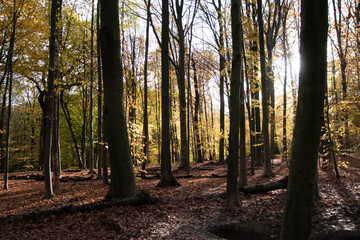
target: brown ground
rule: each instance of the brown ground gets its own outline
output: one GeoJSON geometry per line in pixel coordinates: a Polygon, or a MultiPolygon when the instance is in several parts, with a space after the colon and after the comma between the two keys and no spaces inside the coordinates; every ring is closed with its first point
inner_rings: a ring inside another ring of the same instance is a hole
{"type": "MultiPolygon", "coordinates": [[[[155,205],[133,206],[121,206],[75,213],[65,213],[58,216],[43,217],[30,220],[15,217],[4,219],[7,215],[15,215],[29,212],[61,207],[72,204],[78,205],[102,200],[106,194],[108,186],[102,184],[102,180],[94,180],[61,183],[61,189],[55,193],[55,197],[49,200],[43,199],[43,182],[34,180],[10,180],[8,191],[0,190],[0,220],[0,239],[220,239],[215,233],[226,239],[277,239],[279,235],[282,209],[285,196],[285,190],[277,190],[267,194],[255,195],[246,195],[240,194],[241,206],[234,212],[227,211],[225,207],[226,170],[225,165],[219,165],[209,162],[202,164],[193,165],[190,178],[179,178],[180,187],[162,188],[155,187],[159,180],[138,180],[139,189],[148,192],[152,197],[156,197],[161,201],[155,205]]],[[[337,180],[333,171],[320,171],[319,177],[320,200],[316,201],[313,222],[312,239],[360,239],[360,154],[342,158],[341,178],[337,180]]],[[[287,164],[277,159],[274,163],[274,170],[276,177],[272,179],[264,179],[260,177],[262,171],[259,167],[254,176],[248,176],[249,184],[257,184],[282,178],[287,172],[287,164]]],[[[64,173],[63,176],[88,176],[86,170],[76,173],[64,173]]],[[[149,172],[148,176],[153,176],[159,171],[158,166],[153,166],[149,172]]],[[[185,176],[186,172],[178,172],[175,176],[185,176]]],[[[4,186],[1,179],[0,186],[4,186]]],[[[24,175],[30,173],[20,173],[24,175]]]]}

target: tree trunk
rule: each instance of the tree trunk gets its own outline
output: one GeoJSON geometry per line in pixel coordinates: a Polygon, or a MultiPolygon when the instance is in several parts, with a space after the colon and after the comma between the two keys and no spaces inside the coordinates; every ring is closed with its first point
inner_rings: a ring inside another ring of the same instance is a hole
{"type": "Polygon", "coordinates": [[[194,114],[193,123],[194,130],[195,144],[196,158],[196,162],[200,163],[203,162],[203,158],[201,148],[201,144],[199,123],[199,117],[200,99],[199,88],[198,84],[197,75],[196,64],[194,59],[192,59],[193,65],[194,76],[193,78],[194,82],[195,96],[195,101],[194,106],[195,110],[194,114]]]}
{"type": "Polygon", "coordinates": [[[287,57],[287,47],[286,26],[286,19],[287,13],[283,18],[282,22],[283,28],[283,43],[284,59],[285,73],[284,71],[283,96],[283,161],[287,161],[287,64],[288,66],[287,57]]]}
{"type": "Polygon", "coordinates": [[[56,190],[60,188],[61,163],[60,160],[59,135],[59,95],[55,89],[53,101],[53,109],[54,107],[53,116],[53,126],[51,156],[52,165],[53,179],[53,189],[56,190]]]}
{"type": "Polygon", "coordinates": [[[217,17],[219,25],[219,48],[220,80],[220,133],[219,154],[219,162],[222,163],[224,162],[225,150],[225,117],[224,88],[225,78],[226,74],[225,72],[226,70],[225,65],[226,61],[224,52],[225,48],[224,39],[224,21],[222,13],[222,8],[221,6],[222,0],[218,0],[218,10],[217,8],[218,15],[217,17]]]}
{"type": "MultiPolygon", "coordinates": [[[[262,149],[263,151],[262,136],[261,128],[260,105],[260,99],[259,95],[260,91],[260,82],[258,73],[259,67],[259,61],[258,57],[259,53],[259,47],[257,41],[251,41],[250,44],[250,63],[249,63],[251,71],[250,77],[251,87],[251,113],[253,121],[254,127],[254,147],[253,145],[254,151],[254,165],[261,166],[264,162],[262,149]]],[[[251,4],[251,9],[249,5],[248,16],[252,20],[254,27],[252,36],[257,37],[259,33],[258,29],[258,25],[256,17],[257,17],[257,9],[255,4],[251,4]]]]}
{"type": "Polygon", "coordinates": [[[263,116],[262,120],[263,130],[262,134],[263,138],[264,158],[264,168],[263,177],[270,177],[274,175],[272,171],[270,154],[269,143],[269,132],[268,125],[269,121],[268,96],[268,92],[266,75],[265,62],[264,37],[262,11],[262,0],[257,0],[258,10],[258,15],[259,35],[260,55],[261,75],[262,97],[262,110],[263,116]]]}
{"type": "Polygon", "coordinates": [[[238,189],[237,185],[238,171],[239,145],[239,130],[240,98],[239,94],[240,88],[240,83],[242,63],[241,42],[241,34],[240,30],[241,26],[240,11],[241,0],[231,0],[231,19],[233,47],[232,69],[231,76],[230,99],[229,105],[230,117],[229,147],[229,153],[227,173],[227,182],[226,189],[227,195],[226,204],[228,209],[233,210],[236,206],[240,205],[238,195],[238,189]]]}
{"type": "Polygon", "coordinates": [[[101,0],[101,46],[104,87],[105,115],[107,135],[108,139],[111,168],[111,182],[106,198],[121,198],[134,197],[138,192],[135,181],[130,151],[126,120],[126,114],[123,99],[123,73],[120,50],[119,10],[118,1],[114,0],[101,0]]]}
{"type": "Polygon", "coordinates": [[[50,37],[49,44],[50,48],[49,53],[49,66],[47,87],[46,102],[45,128],[44,147],[44,166],[45,188],[45,198],[51,198],[53,195],[53,187],[51,173],[51,154],[52,150],[53,118],[55,109],[54,106],[54,82],[60,77],[59,66],[59,38],[60,30],[59,26],[62,3],[62,0],[52,0],[51,5],[50,37]]]}
{"type": "Polygon", "coordinates": [[[242,18],[241,14],[241,10],[240,12],[240,28],[239,39],[237,35],[237,41],[241,42],[240,43],[240,58],[241,56],[240,65],[240,84],[239,89],[240,93],[239,99],[240,103],[239,108],[240,120],[239,118],[240,137],[239,141],[240,151],[240,158],[239,179],[239,186],[246,186],[247,184],[247,172],[246,149],[246,129],[245,122],[246,124],[245,113],[245,101],[244,82],[244,78],[243,61],[242,63],[243,57],[243,28],[241,18],[242,18]]]}
{"type": "Polygon", "coordinates": [[[278,144],[276,140],[276,129],[275,120],[276,122],[275,115],[276,111],[275,104],[275,83],[273,65],[273,51],[277,42],[278,37],[278,33],[281,25],[282,19],[284,12],[286,1],[275,0],[273,3],[268,5],[270,10],[273,14],[268,14],[267,24],[267,28],[265,32],[266,38],[266,42],[268,57],[267,70],[266,74],[268,81],[268,95],[270,103],[270,123],[271,129],[270,134],[271,132],[270,139],[270,157],[273,158],[279,153],[279,149],[278,144]]]}
{"type": "Polygon", "coordinates": [[[97,45],[97,59],[98,67],[97,65],[98,75],[98,94],[97,98],[98,104],[98,121],[97,128],[98,142],[97,146],[98,156],[98,168],[97,179],[103,179],[102,169],[103,167],[104,150],[103,133],[103,123],[102,119],[103,105],[102,99],[103,95],[102,77],[101,64],[101,60],[100,39],[100,31],[99,27],[100,23],[100,1],[98,1],[97,4],[96,25],[97,39],[96,37],[97,45]]]}
{"type": "Polygon", "coordinates": [[[89,170],[89,174],[93,174],[94,172],[94,146],[93,131],[94,133],[93,126],[93,96],[94,76],[94,11],[95,9],[94,0],[92,0],[91,31],[91,36],[90,57],[90,96],[89,123],[89,170]]]}
{"type": "Polygon", "coordinates": [[[109,184],[108,167],[108,145],[107,130],[106,132],[107,126],[106,128],[107,123],[107,119],[105,117],[104,119],[106,109],[108,109],[105,106],[106,102],[104,100],[104,105],[102,114],[103,116],[103,129],[106,131],[103,131],[103,156],[102,160],[103,172],[103,183],[105,184],[109,184]]]}
{"type": "MultiPolygon", "coordinates": [[[[7,114],[6,135],[6,153],[5,151],[6,157],[5,161],[4,182],[4,190],[8,190],[8,182],[10,150],[9,151],[10,139],[10,127],[11,119],[12,101],[12,97],[13,75],[13,52],[15,41],[15,35],[18,13],[17,15],[16,4],[16,0],[14,0],[13,5],[13,24],[12,31],[8,53],[7,59],[8,73],[9,92],[9,96],[7,114]]],[[[4,94],[6,95],[6,88],[4,94]]]]}
{"type": "Polygon", "coordinates": [[[46,119],[45,120],[46,113],[46,99],[45,99],[47,94],[45,90],[43,90],[39,92],[38,100],[41,108],[41,114],[42,114],[41,118],[41,122],[39,138],[39,170],[44,170],[44,151],[45,139],[46,119]]]}
{"type": "MultiPolygon", "coordinates": [[[[347,87],[346,67],[347,69],[346,52],[347,52],[344,48],[342,42],[342,34],[343,30],[342,29],[342,19],[343,15],[342,12],[342,1],[340,0],[337,1],[337,5],[335,0],[332,0],[333,6],[334,17],[335,27],[338,45],[337,50],[340,61],[341,78],[342,92],[342,100],[346,102],[347,96],[347,91],[348,85],[347,87]]],[[[343,123],[345,128],[342,143],[345,148],[349,148],[350,146],[349,134],[348,117],[348,110],[344,104],[345,107],[341,107],[342,115],[341,119],[343,123]]]]}
{"type": "Polygon", "coordinates": [[[149,136],[148,115],[148,79],[147,81],[148,73],[148,62],[149,40],[149,33],[150,21],[151,13],[150,8],[151,4],[151,0],[148,0],[147,7],[147,18],[146,33],[145,48],[145,52],[144,73],[144,103],[143,124],[143,139],[144,149],[143,147],[144,156],[141,167],[142,171],[141,172],[141,177],[144,178],[146,174],[145,173],[146,166],[148,162],[149,152],[149,136]]]}
{"type": "Polygon", "coordinates": [[[161,55],[162,85],[161,83],[162,95],[161,99],[162,105],[162,132],[161,155],[161,174],[160,181],[158,186],[162,187],[175,186],[179,184],[174,177],[172,171],[171,167],[170,144],[171,135],[170,128],[170,103],[169,90],[170,92],[169,84],[170,80],[169,71],[169,51],[168,47],[169,39],[169,0],[162,0],[162,38],[161,55]]]}
{"type": "Polygon", "coordinates": [[[78,163],[78,167],[81,169],[83,169],[83,160],[82,160],[80,151],[77,139],[76,138],[72,125],[71,120],[71,115],[66,102],[65,103],[63,92],[62,92],[60,96],[60,101],[63,111],[65,119],[68,125],[72,140],[73,140],[74,145],[78,163]]]}
{"type": "Polygon", "coordinates": [[[327,43],[328,21],[328,5],[327,0],[311,1],[313,0],[301,0],[301,27],[300,50],[301,65],[299,79],[299,93],[297,111],[291,153],[291,158],[288,188],[285,204],[282,222],[281,239],[308,239],[311,228],[311,219],[315,194],[317,162],[320,138],[321,126],[323,120],[325,91],[327,76],[327,43]]]}
{"type": "Polygon", "coordinates": [[[185,33],[183,25],[183,14],[184,0],[175,0],[175,6],[173,11],[178,32],[178,37],[177,39],[179,47],[179,60],[178,65],[176,68],[179,91],[179,95],[180,121],[180,164],[179,169],[188,169],[189,167],[187,158],[188,154],[187,143],[186,115],[186,106],[185,83],[185,33]]]}

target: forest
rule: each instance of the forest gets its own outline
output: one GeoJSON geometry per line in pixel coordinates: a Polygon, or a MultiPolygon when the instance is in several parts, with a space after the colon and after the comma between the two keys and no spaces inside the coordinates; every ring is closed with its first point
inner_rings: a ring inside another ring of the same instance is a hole
{"type": "Polygon", "coordinates": [[[360,1],[354,0],[78,0],[0,0],[0,187],[0,239],[278,239],[360,239],[360,1]]]}

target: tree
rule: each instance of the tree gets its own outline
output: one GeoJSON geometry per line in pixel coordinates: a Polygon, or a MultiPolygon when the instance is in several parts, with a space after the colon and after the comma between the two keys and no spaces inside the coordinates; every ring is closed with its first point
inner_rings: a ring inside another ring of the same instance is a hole
{"type": "Polygon", "coordinates": [[[308,239],[311,228],[311,219],[315,194],[318,152],[319,148],[321,127],[323,119],[325,90],[327,75],[327,42],[328,20],[328,4],[327,0],[312,1],[313,0],[301,0],[301,27],[300,50],[301,61],[299,81],[299,90],[298,103],[291,152],[290,169],[287,194],[285,204],[282,222],[281,239],[308,239]]]}
{"type": "MultiPolygon", "coordinates": [[[[13,21],[12,32],[10,40],[10,44],[9,46],[7,59],[8,75],[7,81],[9,86],[9,100],[7,112],[6,136],[6,155],[5,164],[4,185],[4,190],[8,190],[8,181],[9,163],[9,159],[10,155],[9,151],[10,137],[10,129],[12,98],[13,75],[13,53],[15,41],[15,36],[16,26],[18,15],[18,13],[16,9],[16,0],[14,0],[13,5],[13,21]]],[[[4,94],[6,95],[6,88],[4,94]]],[[[4,107],[3,110],[4,112],[4,107]]]]}
{"type": "Polygon", "coordinates": [[[107,180],[107,171],[106,156],[104,156],[104,152],[103,131],[103,123],[102,119],[103,115],[102,116],[103,108],[103,93],[101,63],[101,50],[99,34],[100,16],[100,1],[97,2],[96,30],[97,36],[96,40],[97,60],[98,64],[97,68],[98,72],[98,91],[97,95],[98,99],[98,123],[97,127],[98,141],[97,147],[98,151],[98,170],[97,179],[102,179],[106,184],[107,180]],[[105,174],[101,173],[102,167],[105,174]]]}
{"type": "Polygon", "coordinates": [[[281,24],[284,13],[286,15],[287,6],[286,8],[287,1],[283,0],[275,0],[271,5],[269,0],[267,0],[269,7],[269,11],[267,19],[267,27],[265,33],[266,39],[267,57],[266,74],[268,86],[267,91],[270,108],[270,126],[271,130],[270,139],[270,157],[274,158],[279,152],[278,144],[276,140],[275,123],[275,88],[274,81],[273,56],[273,52],[277,42],[278,34],[281,24]]]}
{"type": "Polygon", "coordinates": [[[219,162],[224,164],[225,146],[225,107],[224,96],[225,94],[224,89],[224,85],[226,81],[226,64],[227,62],[225,56],[225,20],[223,14],[224,10],[222,6],[223,5],[221,0],[217,0],[217,4],[215,0],[211,2],[216,12],[215,16],[211,14],[206,4],[200,4],[202,10],[206,17],[206,22],[211,29],[217,46],[217,50],[219,55],[219,69],[220,75],[219,79],[220,109],[220,130],[219,153],[219,162]],[[212,18],[216,18],[218,26],[218,31],[215,27],[212,18]]]}
{"type": "Polygon", "coordinates": [[[265,64],[264,36],[263,24],[262,7],[262,0],[257,0],[258,9],[258,18],[259,34],[260,56],[261,79],[262,95],[262,110],[263,116],[262,120],[263,130],[263,137],[264,159],[264,168],[263,177],[269,177],[273,175],[271,164],[270,152],[269,143],[269,131],[268,126],[269,120],[268,97],[267,84],[265,64]]]}
{"type": "Polygon", "coordinates": [[[286,134],[287,126],[286,128],[287,123],[286,119],[287,103],[286,84],[287,86],[287,59],[287,48],[286,25],[286,17],[283,17],[282,21],[283,29],[282,35],[283,37],[283,41],[284,59],[285,71],[284,76],[283,101],[284,106],[283,107],[283,160],[287,161],[287,143],[286,134]]]}
{"type": "Polygon", "coordinates": [[[251,135],[250,139],[251,143],[251,155],[252,173],[254,170],[255,165],[262,165],[263,161],[261,129],[260,104],[260,90],[259,67],[259,44],[258,37],[259,33],[257,20],[257,11],[256,4],[252,4],[249,0],[246,3],[246,18],[251,24],[246,22],[243,24],[244,28],[244,32],[245,38],[253,39],[249,43],[248,47],[244,47],[244,51],[248,49],[249,53],[243,56],[250,56],[247,58],[245,57],[246,63],[248,69],[245,73],[247,77],[249,84],[247,84],[247,89],[248,87],[250,92],[247,97],[252,99],[248,101],[247,105],[251,104],[251,106],[248,106],[249,123],[251,135]]]}
{"type": "Polygon", "coordinates": [[[170,90],[169,85],[170,81],[169,72],[169,51],[168,47],[169,41],[169,13],[168,0],[162,0],[162,18],[161,49],[161,62],[162,78],[161,87],[162,93],[161,97],[162,107],[161,109],[162,113],[162,131],[161,154],[161,174],[160,181],[157,185],[161,187],[175,186],[179,185],[179,184],[174,177],[171,168],[170,143],[171,139],[170,126],[170,99],[169,94],[170,90]]]}
{"type": "Polygon", "coordinates": [[[242,19],[241,10],[239,15],[240,20],[239,27],[239,33],[237,33],[236,38],[240,43],[239,51],[240,51],[240,60],[239,66],[240,64],[239,89],[239,129],[240,137],[239,141],[240,153],[240,157],[239,180],[239,186],[247,186],[247,171],[246,148],[246,128],[245,123],[246,125],[245,112],[245,99],[244,84],[245,78],[244,80],[243,58],[244,58],[243,53],[244,53],[243,46],[244,48],[243,39],[243,27],[241,17],[242,19]]]}
{"type": "Polygon", "coordinates": [[[142,163],[142,170],[141,175],[144,179],[145,175],[145,169],[148,161],[149,155],[149,134],[148,103],[148,63],[149,41],[149,33],[150,21],[151,13],[150,8],[151,4],[151,0],[148,0],[147,5],[147,20],[146,29],[145,50],[144,71],[144,103],[143,124],[143,131],[144,137],[143,135],[144,149],[144,159],[142,163]]]}
{"type": "Polygon", "coordinates": [[[94,75],[94,11],[95,7],[94,0],[92,0],[91,5],[92,12],[91,13],[91,35],[90,60],[90,76],[91,74],[90,81],[90,103],[89,124],[90,128],[89,131],[90,137],[89,142],[90,140],[89,149],[89,164],[90,170],[89,168],[89,173],[92,174],[94,173],[94,152],[93,125],[93,95],[94,75]]]}
{"type": "Polygon", "coordinates": [[[283,30],[282,34],[284,57],[284,62],[285,70],[284,74],[283,93],[283,160],[287,161],[287,110],[287,72],[288,60],[287,53],[288,55],[287,46],[286,25],[286,23],[288,8],[282,19],[282,26],[283,30]]]}
{"type": "Polygon", "coordinates": [[[186,123],[186,107],[185,84],[185,30],[183,26],[183,16],[184,0],[175,0],[172,4],[172,11],[178,31],[178,35],[176,39],[179,45],[179,49],[178,64],[175,66],[176,70],[179,90],[180,124],[180,128],[181,144],[180,149],[181,155],[179,168],[186,169],[190,167],[188,164],[188,151],[186,123]]]}
{"type": "Polygon", "coordinates": [[[199,88],[197,73],[196,64],[196,63],[193,57],[192,60],[192,66],[194,74],[193,80],[194,82],[195,97],[194,110],[193,124],[194,132],[195,149],[196,155],[196,162],[203,162],[203,158],[201,148],[200,132],[199,125],[200,125],[199,118],[200,99],[199,88]]]}
{"type": "Polygon", "coordinates": [[[227,208],[231,210],[239,205],[237,181],[238,173],[239,144],[239,130],[240,98],[239,94],[240,88],[241,68],[242,66],[241,37],[240,29],[241,25],[240,12],[240,8],[241,0],[231,0],[231,19],[233,47],[233,51],[232,68],[231,77],[230,100],[229,106],[230,116],[229,148],[229,153],[227,173],[227,183],[226,187],[227,197],[227,208]]]}
{"type": "MultiPolygon", "coordinates": [[[[347,73],[346,75],[347,63],[348,65],[346,58],[348,50],[347,46],[348,40],[348,35],[344,39],[341,35],[346,31],[343,27],[342,19],[344,15],[343,16],[342,9],[342,0],[332,0],[334,19],[337,41],[338,45],[335,45],[336,53],[337,51],[340,61],[341,78],[342,92],[342,100],[345,101],[347,100],[348,90],[347,73]],[[344,47],[343,39],[346,40],[345,46],[344,47]]],[[[342,115],[341,119],[345,125],[344,134],[343,145],[348,148],[350,144],[349,139],[348,109],[342,107],[341,109],[342,115]]]]}
{"type": "Polygon", "coordinates": [[[126,116],[123,99],[123,71],[120,50],[119,9],[119,3],[115,0],[101,0],[101,51],[103,76],[104,92],[105,112],[104,116],[106,123],[107,138],[109,146],[109,151],[111,167],[111,182],[106,198],[119,198],[134,197],[138,192],[135,181],[130,151],[126,120],[126,116]]]}
{"type": "Polygon", "coordinates": [[[75,149],[76,156],[77,158],[78,166],[80,169],[83,168],[83,161],[81,155],[80,150],[77,139],[75,135],[74,127],[73,127],[71,115],[68,105],[69,105],[69,100],[65,100],[64,93],[65,95],[65,91],[63,90],[60,95],[60,102],[63,112],[63,113],[69,129],[71,137],[72,138],[75,149]]]}
{"type": "Polygon", "coordinates": [[[49,53],[49,65],[46,100],[45,125],[44,150],[44,166],[45,188],[45,198],[51,198],[53,195],[53,187],[51,173],[51,156],[53,127],[54,105],[54,82],[60,77],[59,66],[59,18],[62,4],[62,0],[52,0],[51,5],[50,35],[49,46],[50,46],[49,53]]]}

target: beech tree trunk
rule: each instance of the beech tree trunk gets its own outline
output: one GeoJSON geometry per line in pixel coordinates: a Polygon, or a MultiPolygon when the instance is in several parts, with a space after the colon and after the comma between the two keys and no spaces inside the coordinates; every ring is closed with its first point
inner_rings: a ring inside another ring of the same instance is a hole
{"type": "Polygon", "coordinates": [[[328,4],[327,0],[301,0],[301,23],[300,56],[301,62],[299,80],[299,90],[298,103],[292,144],[288,188],[285,204],[282,222],[281,239],[308,239],[311,228],[311,219],[315,194],[318,152],[319,148],[321,127],[323,119],[325,90],[327,78],[327,43],[328,21],[328,4]]]}
{"type": "Polygon", "coordinates": [[[138,192],[135,181],[130,151],[126,120],[126,114],[124,106],[123,87],[123,71],[120,50],[119,9],[119,4],[117,0],[101,0],[101,47],[104,88],[105,113],[107,136],[109,145],[109,149],[111,168],[111,180],[109,189],[106,198],[120,198],[135,197],[138,192]]]}
{"type": "MultiPolygon", "coordinates": [[[[15,34],[18,14],[16,8],[16,0],[14,0],[13,5],[13,24],[12,31],[8,53],[7,60],[8,74],[9,94],[8,105],[7,114],[6,135],[6,145],[4,175],[4,190],[8,190],[8,181],[10,152],[9,148],[10,140],[10,127],[11,119],[12,101],[12,97],[13,75],[13,67],[12,63],[13,55],[13,51],[15,43],[15,34]]],[[[4,94],[6,95],[6,88],[4,94]]],[[[4,107],[3,110],[4,112],[4,107]]]]}
{"type": "Polygon", "coordinates": [[[246,128],[245,123],[246,125],[245,112],[245,95],[244,84],[245,78],[244,80],[243,59],[243,30],[241,18],[241,10],[240,12],[240,17],[239,15],[240,20],[239,39],[237,35],[237,41],[241,42],[240,43],[240,77],[239,82],[240,80],[239,93],[239,115],[239,123],[240,137],[239,142],[240,152],[239,181],[239,186],[246,186],[247,184],[247,171],[246,148],[246,128]]]}
{"type": "Polygon", "coordinates": [[[287,68],[288,62],[287,57],[288,51],[287,53],[287,48],[286,23],[286,19],[287,13],[283,18],[282,22],[283,28],[283,41],[284,61],[285,71],[284,76],[283,97],[283,161],[284,159],[287,163],[287,68]]]}
{"type": "Polygon", "coordinates": [[[61,167],[60,156],[60,149],[59,142],[60,144],[59,137],[60,139],[59,132],[59,95],[57,92],[57,88],[54,93],[54,97],[53,108],[54,108],[53,115],[53,126],[51,156],[52,167],[53,177],[53,186],[54,190],[60,188],[61,167]]]}
{"type": "Polygon", "coordinates": [[[262,120],[263,130],[262,134],[263,138],[264,158],[264,166],[263,177],[270,177],[274,175],[272,171],[270,154],[269,135],[269,125],[268,127],[269,120],[268,97],[268,92],[266,75],[265,62],[264,36],[263,24],[262,7],[262,0],[257,0],[258,9],[258,15],[259,35],[260,55],[261,75],[262,97],[262,110],[263,116],[262,120]]]}
{"type": "Polygon", "coordinates": [[[180,119],[180,164],[179,169],[185,169],[189,168],[187,157],[188,157],[188,151],[186,121],[186,106],[185,83],[185,33],[183,23],[183,16],[184,0],[174,0],[173,3],[172,8],[175,21],[178,32],[178,38],[176,38],[179,47],[178,58],[179,61],[177,66],[175,67],[176,69],[179,91],[179,97],[180,119]]]}
{"type": "Polygon", "coordinates": [[[97,40],[97,59],[98,67],[97,66],[98,73],[98,94],[97,98],[98,106],[98,122],[97,126],[98,142],[97,146],[98,152],[98,170],[97,179],[103,179],[102,168],[104,167],[103,164],[104,152],[103,131],[103,121],[102,117],[103,107],[103,101],[102,103],[103,93],[102,78],[101,63],[100,36],[99,38],[100,30],[99,32],[100,18],[100,1],[98,1],[97,6],[97,12],[96,25],[97,37],[96,42],[97,40]]]}
{"type": "Polygon", "coordinates": [[[194,73],[194,78],[193,76],[194,84],[195,96],[194,111],[193,124],[194,130],[196,158],[196,162],[203,162],[203,158],[201,148],[201,144],[199,123],[199,114],[200,102],[200,98],[198,82],[197,75],[196,64],[194,59],[192,59],[192,65],[194,73]]]}
{"type": "MultiPolygon", "coordinates": [[[[347,37],[342,36],[343,32],[342,25],[342,16],[343,18],[342,9],[342,0],[332,0],[333,9],[335,26],[337,41],[338,45],[336,48],[340,61],[341,78],[342,92],[342,101],[346,101],[348,93],[348,88],[346,72],[347,64],[346,55],[347,52],[343,46],[342,39],[347,37]]],[[[349,134],[348,117],[348,110],[344,104],[341,108],[341,120],[345,126],[342,143],[345,148],[349,148],[350,146],[349,134]]]]}
{"type": "Polygon", "coordinates": [[[219,34],[219,53],[220,75],[220,133],[219,154],[219,162],[223,163],[224,162],[225,150],[225,117],[224,88],[226,72],[225,65],[226,62],[225,55],[223,52],[225,48],[224,39],[224,21],[222,13],[222,6],[221,1],[223,0],[218,0],[218,6],[217,10],[218,14],[217,19],[218,17],[219,29],[220,33],[219,34]]]}
{"type": "Polygon", "coordinates": [[[171,165],[170,143],[171,139],[170,122],[170,99],[169,95],[170,89],[169,85],[170,81],[169,70],[169,51],[168,47],[169,41],[169,0],[162,0],[162,33],[161,37],[162,41],[161,48],[161,62],[162,80],[161,87],[162,93],[161,97],[162,107],[162,131],[161,154],[161,174],[160,181],[157,185],[161,187],[175,186],[179,184],[174,177],[172,172],[171,165]]]}
{"type": "Polygon", "coordinates": [[[60,95],[60,101],[63,111],[65,119],[68,125],[71,136],[75,149],[76,157],[77,155],[78,166],[81,170],[83,167],[83,161],[81,157],[80,149],[75,134],[71,121],[71,116],[70,112],[68,108],[68,104],[69,103],[65,102],[63,92],[60,95]]]}
{"type": "Polygon", "coordinates": [[[59,17],[61,12],[62,0],[52,0],[51,5],[50,37],[49,44],[50,48],[49,53],[49,65],[46,100],[45,125],[44,150],[44,166],[45,188],[45,198],[50,198],[54,195],[53,192],[53,187],[51,173],[51,159],[52,145],[53,123],[53,118],[55,109],[54,106],[54,82],[60,77],[59,66],[59,37],[60,31],[59,26],[59,17]]]}
{"type": "Polygon", "coordinates": [[[239,123],[240,105],[239,98],[241,71],[242,64],[241,43],[241,36],[240,29],[241,25],[240,12],[240,8],[241,0],[231,0],[231,19],[233,47],[232,69],[231,76],[230,99],[229,105],[230,117],[229,147],[229,153],[227,173],[227,182],[226,189],[227,195],[226,204],[228,209],[233,210],[236,206],[240,205],[238,195],[237,181],[238,175],[239,142],[239,123]]]}
{"type": "Polygon", "coordinates": [[[94,0],[92,0],[91,31],[91,36],[90,57],[90,96],[89,123],[89,170],[89,174],[93,174],[94,172],[94,144],[93,131],[94,133],[93,126],[93,95],[94,75],[94,8],[95,10],[94,0]]]}
{"type": "Polygon", "coordinates": [[[145,52],[144,73],[144,103],[143,124],[143,134],[144,134],[143,138],[144,148],[143,146],[144,157],[142,161],[141,169],[142,169],[141,173],[141,177],[144,178],[145,176],[145,172],[146,166],[148,162],[149,152],[149,136],[148,115],[148,78],[147,80],[148,74],[148,62],[149,40],[149,33],[150,21],[151,13],[150,8],[151,4],[151,0],[148,0],[147,7],[147,20],[146,31],[145,48],[145,52]]]}

